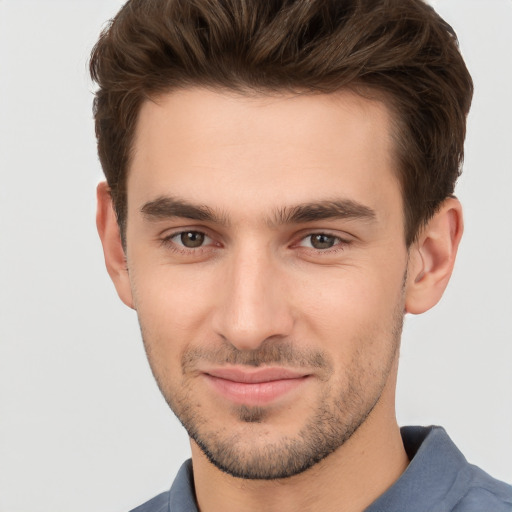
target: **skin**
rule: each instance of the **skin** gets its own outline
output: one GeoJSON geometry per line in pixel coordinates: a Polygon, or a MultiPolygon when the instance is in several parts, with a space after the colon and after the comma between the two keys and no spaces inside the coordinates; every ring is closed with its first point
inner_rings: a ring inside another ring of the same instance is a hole
{"type": "Polygon", "coordinates": [[[127,184],[128,210],[125,254],[106,183],[98,187],[98,228],[104,248],[107,267],[122,300],[137,311],[150,364],[165,398],[187,428],[191,441],[197,500],[201,511],[262,510],[363,510],[397,480],[408,464],[395,417],[395,391],[401,326],[404,312],[422,313],[438,302],[449,280],[462,230],[460,202],[450,197],[409,248],[404,243],[403,205],[393,157],[390,115],[385,105],[345,92],[329,95],[240,96],[220,91],[189,89],[147,101],[141,108],[127,184]],[[290,388],[267,399],[261,382],[235,398],[219,390],[219,379],[211,376],[219,369],[236,369],[246,376],[267,368],[297,372],[290,388]]]}

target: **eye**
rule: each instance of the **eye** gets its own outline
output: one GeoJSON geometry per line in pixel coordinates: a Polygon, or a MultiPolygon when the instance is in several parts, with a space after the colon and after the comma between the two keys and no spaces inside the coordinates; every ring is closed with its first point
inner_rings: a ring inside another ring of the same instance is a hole
{"type": "Polygon", "coordinates": [[[203,245],[211,243],[212,239],[202,232],[198,231],[182,231],[184,232],[177,233],[168,238],[168,240],[179,246],[182,246],[188,249],[192,249],[202,247],[203,245]]]}
{"type": "Polygon", "coordinates": [[[312,248],[318,250],[325,250],[330,249],[345,242],[342,239],[336,236],[328,234],[322,233],[315,233],[303,238],[299,244],[300,246],[305,247],[312,248]]]}

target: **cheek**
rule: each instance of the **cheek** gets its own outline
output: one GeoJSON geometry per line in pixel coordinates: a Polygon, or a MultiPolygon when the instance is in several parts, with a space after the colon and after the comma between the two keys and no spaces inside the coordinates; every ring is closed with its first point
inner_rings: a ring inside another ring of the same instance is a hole
{"type": "Polygon", "coordinates": [[[372,312],[377,315],[385,314],[389,310],[391,297],[395,302],[399,288],[397,284],[400,278],[389,279],[384,272],[380,272],[370,269],[335,269],[322,277],[316,272],[310,282],[302,288],[314,291],[303,297],[308,304],[308,308],[320,314],[332,315],[336,318],[351,317],[363,315],[368,319],[368,313],[372,312]]]}
{"type": "Polygon", "coordinates": [[[302,310],[302,323],[306,323],[305,327],[324,343],[325,348],[350,359],[358,348],[378,351],[380,347],[389,347],[389,343],[394,336],[402,302],[402,280],[401,269],[389,272],[375,270],[350,268],[351,269],[335,269],[323,278],[318,275],[307,285],[303,286],[295,295],[303,304],[296,308],[302,310]],[[314,290],[314,293],[304,293],[305,289],[314,290]]]}
{"type": "Polygon", "coordinates": [[[206,280],[205,276],[164,265],[155,266],[141,266],[130,272],[134,302],[145,339],[145,343],[149,344],[151,349],[167,357],[170,353],[183,352],[192,341],[206,338],[205,321],[214,302],[214,286],[206,280]]]}

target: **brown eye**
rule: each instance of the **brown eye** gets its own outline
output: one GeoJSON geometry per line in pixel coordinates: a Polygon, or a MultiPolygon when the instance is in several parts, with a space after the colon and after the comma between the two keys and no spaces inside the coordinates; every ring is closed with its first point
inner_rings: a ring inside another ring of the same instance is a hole
{"type": "Polygon", "coordinates": [[[187,248],[196,248],[202,246],[205,240],[205,234],[200,232],[194,231],[186,231],[188,232],[183,232],[178,236],[180,236],[180,240],[183,246],[187,248]]]}
{"type": "Polygon", "coordinates": [[[333,247],[336,243],[338,239],[337,237],[325,234],[314,234],[309,237],[310,239],[311,246],[316,249],[328,249],[333,247]]]}

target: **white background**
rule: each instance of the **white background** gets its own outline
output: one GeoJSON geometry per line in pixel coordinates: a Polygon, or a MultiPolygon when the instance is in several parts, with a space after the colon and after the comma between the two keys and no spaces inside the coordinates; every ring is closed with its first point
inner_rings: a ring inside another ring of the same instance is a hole
{"type": "MultiPolygon", "coordinates": [[[[91,111],[92,89],[86,70],[88,56],[103,23],[118,10],[121,0],[0,0],[0,512],[124,512],[170,486],[176,470],[189,453],[187,438],[160,396],[146,362],[134,313],[120,303],[105,272],[94,224],[95,186],[102,176],[96,155],[91,111]]],[[[442,302],[431,313],[406,319],[398,393],[398,412],[400,424],[442,424],[469,459],[499,478],[512,482],[512,70],[512,0],[439,0],[434,4],[459,33],[462,49],[475,81],[476,93],[469,125],[465,170],[457,191],[465,206],[466,230],[453,280],[442,302]]]]}

